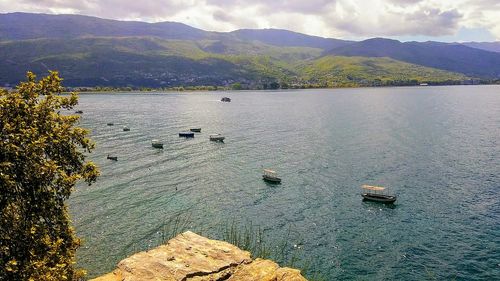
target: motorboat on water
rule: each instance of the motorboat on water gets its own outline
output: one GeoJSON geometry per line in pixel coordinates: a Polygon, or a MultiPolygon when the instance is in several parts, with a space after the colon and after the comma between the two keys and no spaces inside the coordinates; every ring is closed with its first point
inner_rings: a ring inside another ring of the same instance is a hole
{"type": "Polygon", "coordinates": [[[113,161],[117,161],[118,159],[118,157],[116,156],[110,156],[108,153],[107,158],[108,159],[113,161]]]}
{"type": "Polygon", "coordinates": [[[126,126],[124,126],[123,129],[123,131],[130,131],[130,128],[126,126]]]}
{"type": "Polygon", "coordinates": [[[190,130],[191,132],[195,132],[200,133],[201,132],[201,128],[191,128],[190,130]]]}
{"type": "Polygon", "coordinates": [[[210,142],[211,141],[216,141],[223,142],[225,138],[223,135],[219,134],[213,134],[209,135],[210,142]]]}
{"type": "Polygon", "coordinates": [[[194,133],[192,132],[180,132],[179,135],[179,137],[192,138],[194,138],[194,133]]]}
{"type": "Polygon", "coordinates": [[[264,169],[263,172],[263,176],[262,176],[264,181],[271,183],[275,183],[277,184],[281,183],[281,178],[278,177],[276,172],[273,170],[268,169],[264,169]]]}
{"type": "Polygon", "coordinates": [[[231,102],[231,99],[228,97],[224,97],[220,100],[223,102],[231,102]]]}
{"type": "Polygon", "coordinates": [[[152,140],[152,147],[154,148],[158,148],[163,149],[163,143],[159,140],[156,139],[152,140]]]}
{"type": "Polygon", "coordinates": [[[362,193],[363,200],[365,200],[383,203],[387,204],[391,204],[395,202],[397,198],[395,195],[390,195],[385,192],[383,192],[387,189],[385,187],[368,185],[362,185],[363,192],[362,193]]]}

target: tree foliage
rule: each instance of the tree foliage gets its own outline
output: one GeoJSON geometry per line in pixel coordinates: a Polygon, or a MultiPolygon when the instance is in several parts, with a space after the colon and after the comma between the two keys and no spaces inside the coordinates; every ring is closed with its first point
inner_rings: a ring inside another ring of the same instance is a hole
{"type": "Polygon", "coordinates": [[[74,93],[67,95],[60,95],[62,90],[61,81],[57,72],[50,72],[49,76],[37,81],[34,74],[28,73],[26,82],[21,82],[14,91],[0,89],[0,280],[70,280],[83,273],[75,268],[75,252],[80,243],[72,227],[65,202],[71,194],[72,189],[78,180],[83,180],[90,184],[96,180],[98,169],[92,162],[86,162],[84,153],[89,153],[95,146],[88,137],[88,131],[76,126],[80,116],[67,114],[78,102],[78,96],[74,93]]]}

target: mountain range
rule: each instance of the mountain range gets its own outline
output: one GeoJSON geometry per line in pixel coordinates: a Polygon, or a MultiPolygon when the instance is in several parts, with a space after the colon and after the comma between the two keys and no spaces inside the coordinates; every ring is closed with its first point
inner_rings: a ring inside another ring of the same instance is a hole
{"type": "Polygon", "coordinates": [[[0,85],[14,85],[24,78],[26,71],[30,70],[41,76],[49,70],[59,70],[66,86],[83,87],[107,86],[114,87],[171,87],[204,85],[209,86],[226,86],[237,85],[244,88],[313,87],[371,86],[385,85],[448,84],[469,83],[474,80],[494,81],[500,78],[500,42],[480,43],[401,42],[382,38],[374,38],[362,41],[352,41],[314,36],[278,29],[242,29],[230,32],[210,32],[174,22],[149,23],[133,21],[119,21],[79,15],[56,15],[21,13],[0,14],[0,85]]]}

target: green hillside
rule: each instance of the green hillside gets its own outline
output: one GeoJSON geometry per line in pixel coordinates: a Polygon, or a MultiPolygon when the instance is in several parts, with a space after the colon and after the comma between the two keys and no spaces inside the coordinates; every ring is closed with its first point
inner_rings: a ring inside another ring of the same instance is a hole
{"type": "Polygon", "coordinates": [[[249,42],[234,38],[219,40],[214,39],[188,40],[163,39],[156,37],[84,37],[69,39],[35,39],[0,42],[0,85],[12,85],[22,80],[26,71],[33,71],[41,76],[49,70],[59,70],[65,79],[65,86],[152,87],[167,87],[206,85],[217,86],[229,86],[238,82],[245,88],[273,88],[277,85],[299,87],[327,87],[381,85],[403,85],[423,83],[455,83],[467,78],[463,75],[401,62],[387,58],[372,58],[331,56],[321,57],[324,50],[310,47],[292,47],[268,45],[258,41],[249,42]]]}
{"type": "Polygon", "coordinates": [[[297,68],[304,80],[314,84],[326,84],[327,87],[352,86],[404,85],[410,85],[424,83],[434,84],[451,83],[467,79],[465,75],[407,63],[388,58],[347,57],[339,56],[326,56],[316,60],[299,65],[297,68]]]}

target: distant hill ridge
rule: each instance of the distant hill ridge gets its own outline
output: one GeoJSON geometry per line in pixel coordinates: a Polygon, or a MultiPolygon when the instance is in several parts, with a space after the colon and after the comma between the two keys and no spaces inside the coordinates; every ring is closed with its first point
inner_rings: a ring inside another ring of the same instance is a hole
{"type": "Polygon", "coordinates": [[[470,47],[484,50],[494,52],[500,52],[500,42],[465,42],[467,43],[462,43],[462,44],[470,47]]]}
{"type": "Polygon", "coordinates": [[[399,85],[425,83],[461,83],[471,78],[496,79],[500,78],[500,53],[492,52],[496,48],[496,44],[476,43],[452,44],[436,42],[402,42],[381,38],[374,38],[359,42],[314,36],[278,29],[242,29],[229,32],[216,32],[206,31],[176,22],[149,23],[134,21],[119,21],[79,15],[56,15],[21,13],[0,14],[0,85],[10,85],[22,80],[27,69],[42,74],[49,69],[58,69],[65,78],[65,83],[72,86],[167,87],[187,85],[203,85],[226,86],[238,83],[250,88],[302,86],[326,87],[347,86],[399,85]]]}
{"type": "Polygon", "coordinates": [[[0,14],[0,40],[18,40],[44,38],[73,38],[85,36],[109,36],[116,37],[139,36],[153,36],[165,39],[199,40],[206,39],[238,39],[246,41],[256,40],[265,43],[278,46],[293,46],[329,49],[351,43],[348,41],[307,35],[286,30],[274,29],[242,29],[227,33],[206,31],[189,26],[182,23],[170,22],[149,23],[134,21],[120,21],[80,15],[57,15],[22,13],[11,13],[7,14],[0,14]]]}
{"type": "Polygon", "coordinates": [[[350,56],[377,57],[387,57],[406,62],[450,71],[457,72],[472,76],[489,77],[500,77],[500,54],[479,49],[456,43],[426,42],[402,42],[395,40],[380,38],[373,38],[343,46],[330,50],[326,53],[331,55],[350,56]]]}
{"type": "Polygon", "coordinates": [[[193,40],[205,38],[210,33],[181,23],[172,22],[149,23],[133,21],[123,21],[104,19],[89,16],[77,15],[55,15],[23,13],[10,13],[8,14],[0,14],[0,39],[7,40],[16,40],[46,38],[72,38],[84,36],[155,36],[163,38],[176,39],[189,39],[193,40]]]}

